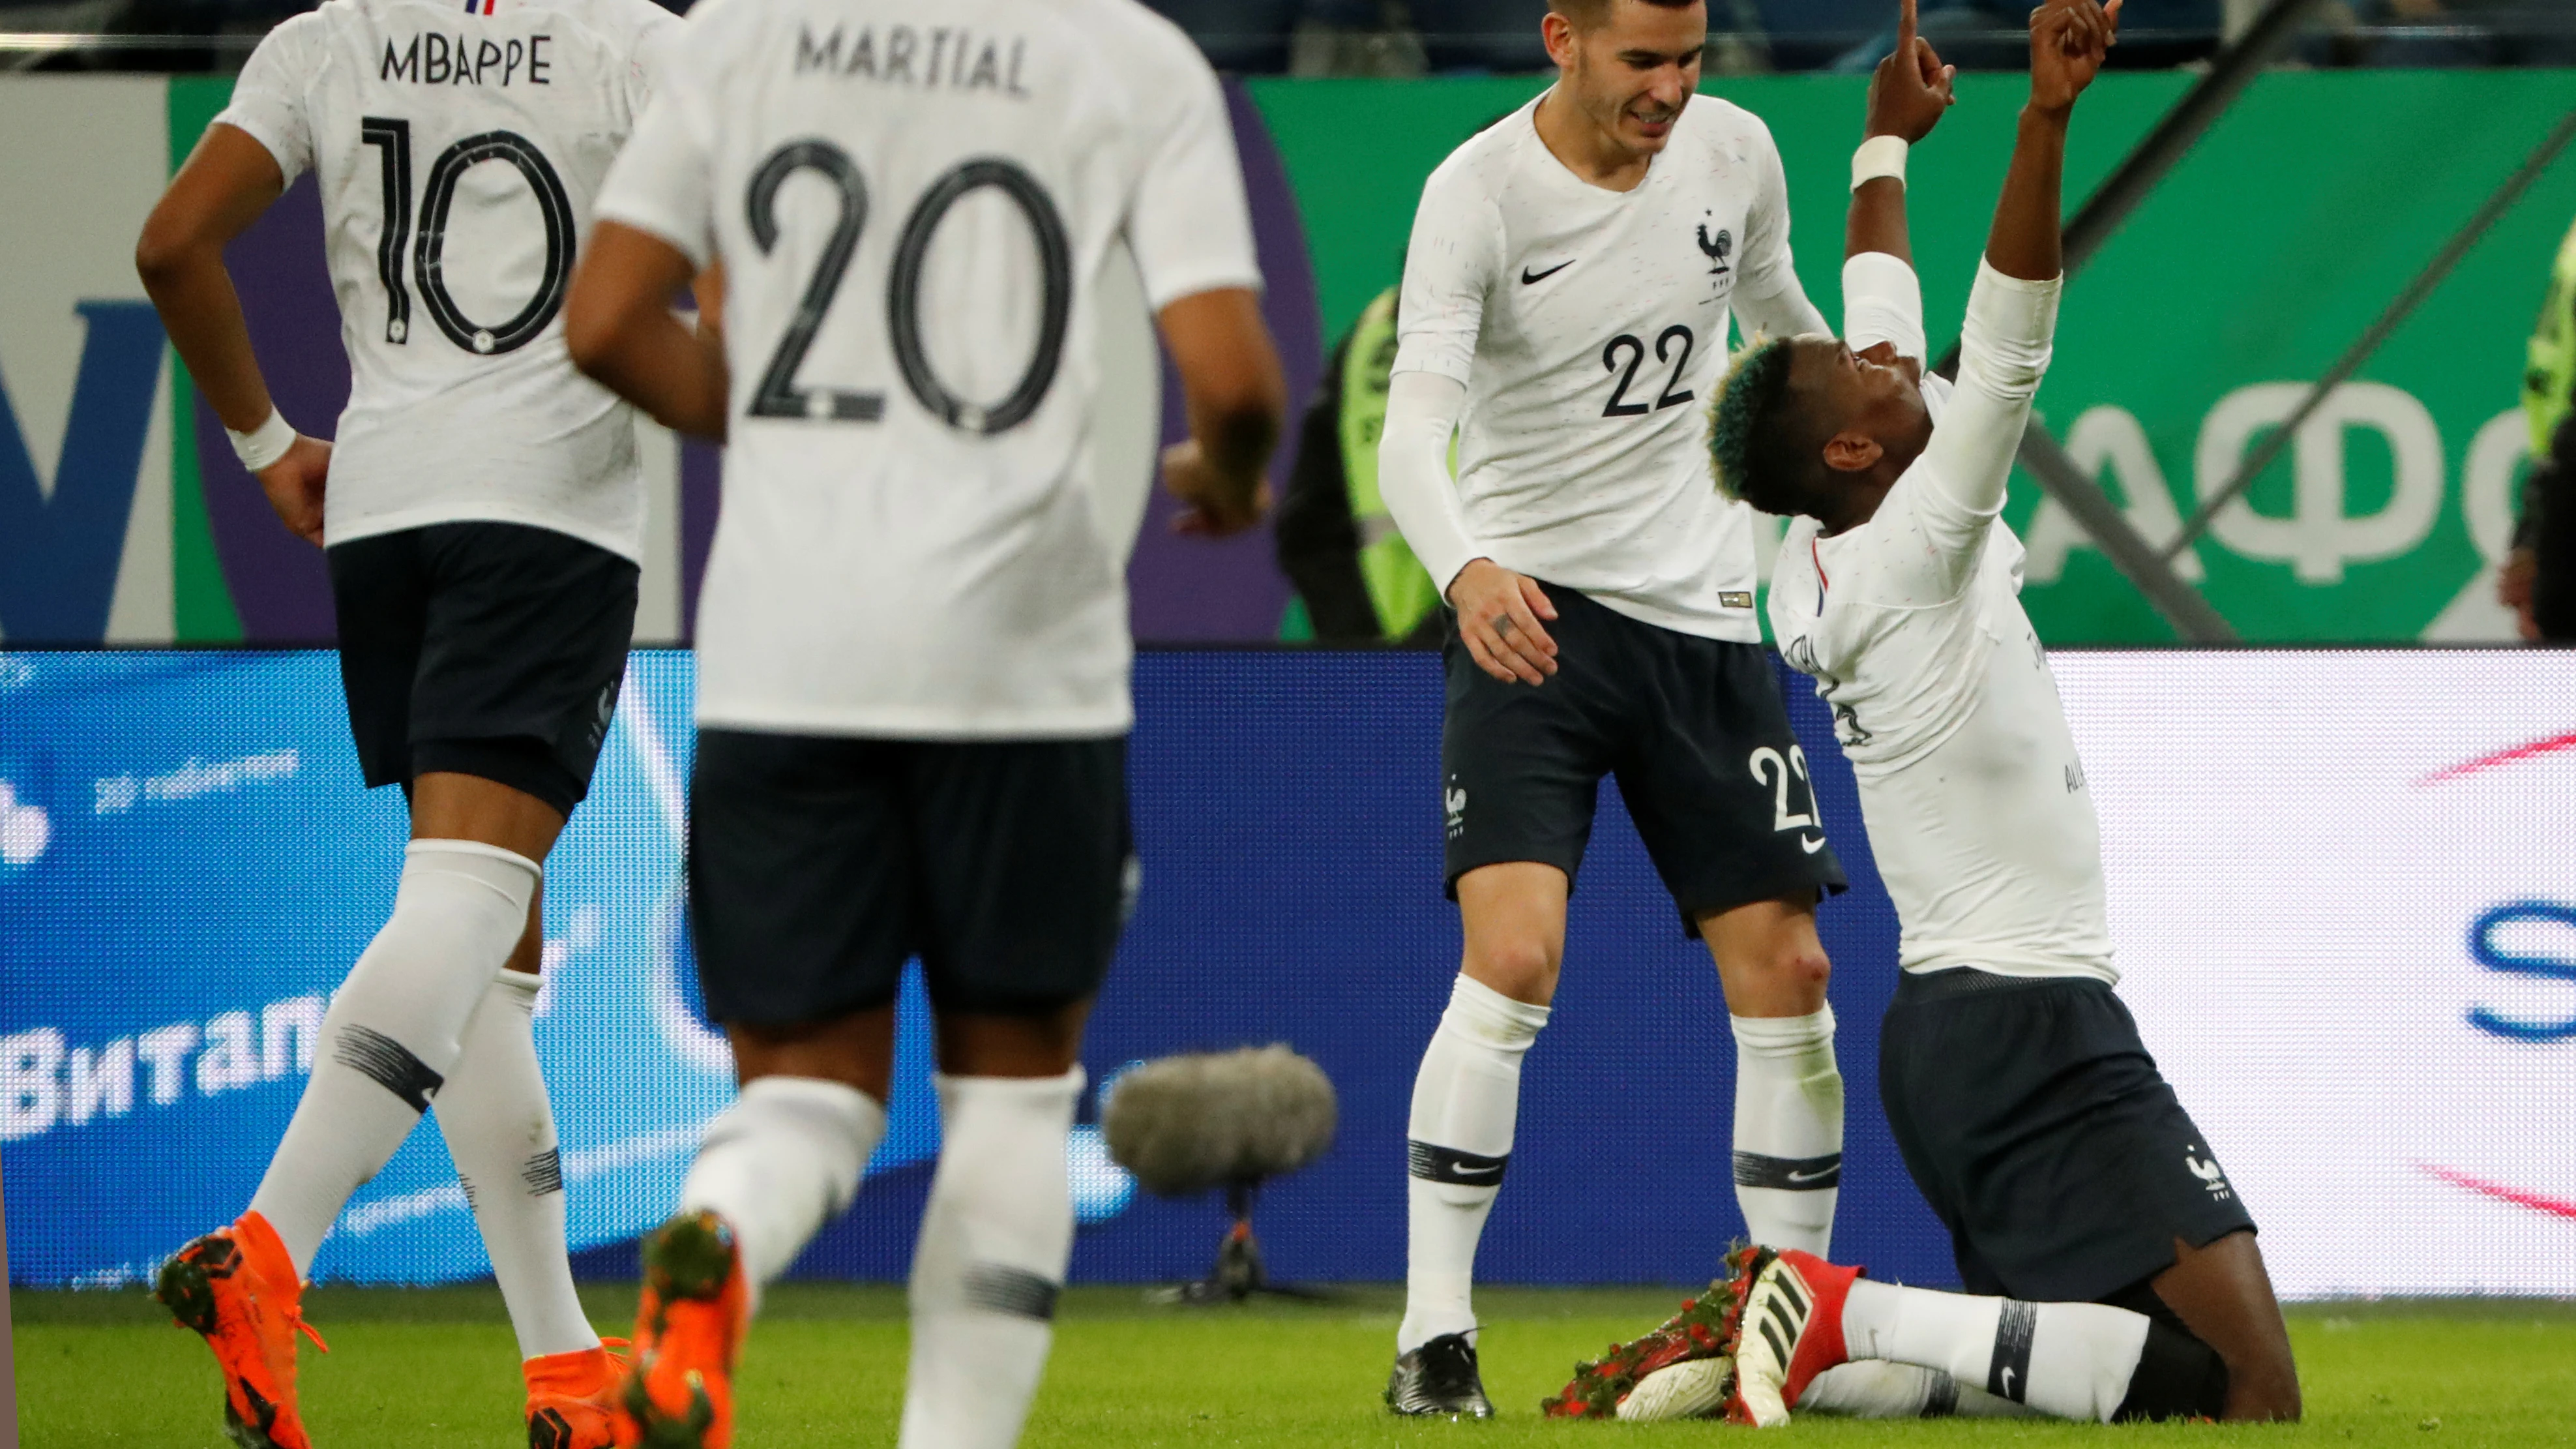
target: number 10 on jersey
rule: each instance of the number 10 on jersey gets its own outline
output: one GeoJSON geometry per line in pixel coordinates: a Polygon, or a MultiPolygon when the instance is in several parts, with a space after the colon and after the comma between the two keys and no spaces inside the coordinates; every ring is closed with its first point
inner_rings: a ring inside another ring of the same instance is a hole
{"type": "Polygon", "coordinates": [[[407,242],[416,286],[435,324],[456,346],[483,356],[512,352],[538,337],[561,309],[573,267],[576,229],[571,205],[558,174],[535,144],[515,132],[496,130],[464,138],[441,152],[431,165],[420,201],[420,225],[413,241],[412,142],[407,120],[364,116],[361,125],[362,144],[380,149],[383,205],[377,256],[379,275],[387,294],[386,341],[403,346],[410,342],[411,291],[404,276],[407,242]],[[468,168],[487,159],[508,162],[522,175],[538,202],[545,230],[545,256],[539,288],[518,313],[495,326],[483,326],[466,317],[444,281],[442,261],[446,227],[459,182],[468,168]]]}

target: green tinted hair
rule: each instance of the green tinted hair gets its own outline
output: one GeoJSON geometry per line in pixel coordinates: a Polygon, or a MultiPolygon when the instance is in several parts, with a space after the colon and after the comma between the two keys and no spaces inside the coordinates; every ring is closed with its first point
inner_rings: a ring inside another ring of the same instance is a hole
{"type": "Polygon", "coordinates": [[[1794,358],[1789,339],[1756,335],[1736,356],[1713,397],[1709,410],[1708,444],[1716,487],[1721,495],[1747,502],[1764,511],[1783,514],[1796,511],[1788,502],[1799,490],[1786,478],[1772,476],[1782,470],[1779,443],[1794,358]]]}

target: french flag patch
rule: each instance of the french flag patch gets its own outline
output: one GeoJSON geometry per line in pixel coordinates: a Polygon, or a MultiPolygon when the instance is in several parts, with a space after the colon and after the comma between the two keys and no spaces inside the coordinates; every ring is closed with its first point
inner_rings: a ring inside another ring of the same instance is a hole
{"type": "Polygon", "coordinates": [[[497,0],[464,0],[464,9],[466,14],[489,16],[495,13],[497,0]]]}

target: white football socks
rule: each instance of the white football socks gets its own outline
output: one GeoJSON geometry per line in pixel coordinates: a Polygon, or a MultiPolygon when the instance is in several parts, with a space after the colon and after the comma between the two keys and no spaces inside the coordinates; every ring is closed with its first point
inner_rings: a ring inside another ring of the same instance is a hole
{"type": "Polygon", "coordinates": [[[753,1294],[786,1271],[813,1236],[850,1205],[865,1166],[887,1129],[883,1104],[846,1083],[808,1077],[764,1076],[745,1085],[733,1104],[709,1122],[681,1193],[681,1212],[713,1211],[730,1223],[753,1294]]]}
{"type": "Polygon", "coordinates": [[[411,1132],[459,1058],[466,1026],[520,941],[541,874],[538,863],[497,847],[460,840],[414,840],[409,844],[392,914],[353,967],[323,1021],[314,1070],[251,1205],[277,1231],[299,1276],[309,1275],[312,1258],[349,1196],[380,1170],[411,1132]]]}
{"type": "Polygon", "coordinates": [[[1478,1241],[1499,1188],[1513,1143],[1521,1062],[1550,1015],[1548,1007],[1518,1002],[1462,974],[1424,1055],[1412,1097],[1409,1125],[1407,1310],[1398,1331],[1397,1352],[1408,1352],[1434,1337],[1475,1328],[1471,1299],[1473,1268],[1478,1241]]]}
{"type": "Polygon", "coordinates": [[[1739,1205],[1753,1242],[1778,1249],[1799,1249],[1826,1258],[1838,1196],[1844,1129],[1843,1083],[1833,1051],[1834,1016],[1829,1005],[1806,1017],[1729,1019],[1737,1046],[1733,1139],[1733,1171],[1739,1205]]]}
{"type": "Polygon", "coordinates": [[[2123,1401],[2147,1340],[2150,1320],[2142,1314],[2105,1305],[2078,1303],[2031,1303],[1882,1284],[1863,1279],[1853,1283],[1841,1317],[1849,1357],[1893,1360],[1944,1370],[1965,1388],[1977,1386],[2051,1416],[2108,1422],[2123,1401]]]}
{"type": "Polygon", "coordinates": [[[1883,1360],[1852,1360],[1817,1374],[1802,1394],[1795,1408],[1799,1414],[1815,1413],[1869,1419],[1960,1417],[2026,1417],[2037,1412],[2024,1405],[1960,1383],[1943,1370],[1883,1360]]]}
{"type": "Polygon", "coordinates": [[[1050,1353],[1054,1308],[1068,1265],[1074,1229],[1066,1151],[1068,1134],[1085,1078],[1079,1066],[1058,1078],[937,1077],[944,1141],[917,1243],[910,1283],[911,1351],[899,1449],[1009,1449],[1017,1442],[1050,1353]]]}
{"type": "Polygon", "coordinates": [[[536,1052],[532,1018],[540,977],[504,969],[493,982],[465,1030],[461,1052],[433,1112],[474,1213],[524,1358],[588,1350],[600,1344],[575,1294],[567,1257],[565,1195],[556,1125],[536,1052]]]}

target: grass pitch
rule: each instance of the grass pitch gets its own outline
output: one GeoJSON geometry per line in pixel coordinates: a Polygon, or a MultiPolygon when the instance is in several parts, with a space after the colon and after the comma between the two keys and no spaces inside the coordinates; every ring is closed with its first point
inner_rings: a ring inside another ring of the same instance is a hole
{"type": "MultiPolygon", "coordinates": [[[[1680,1296],[1663,1290],[1480,1291],[1485,1378],[1505,1417],[1487,1425],[1392,1420],[1378,1404],[1400,1302],[1393,1289],[1356,1288],[1335,1304],[1193,1309],[1148,1306],[1130,1289],[1084,1288],[1065,1295],[1053,1362],[1024,1443],[1031,1449],[1446,1449],[1578,1444],[1606,1438],[1643,1449],[1639,1434],[1680,1449],[1734,1439],[1750,1431],[1705,1422],[1648,1427],[1542,1422],[1534,1405],[1564,1383],[1572,1363],[1660,1321],[1680,1296]]],[[[2299,1427],[2128,1426],[2117,1429],[2020,1421],[1868,1423],[1811,1418],[1785,1430],[1793,1442],[1844,1445],[2172,1440],[2194,1444],[2500,1446],[2576,1443],[2576,1303],[2392,1303],[2295,1308],[2290,1319],[2307,1395],[2308,1421],[2299,1427]]],[[[316,1289],[307,1316],[333,1344],[329,1355],[306,1353],[302,1394],[318,1449],[520,1449],[515,1348],[496,1292],[487,1287],[426,1290],[316,1289]]],[[[205,1349],[139,1293],[69,1295],[21,1291],[13,1295],[22,1437],[30,1449],[113,1444],[220,1447],[221,1387],[205,1349]]],[[[907,1336],[899,1288],[786,1285],[771,1293],[742,1364],[738,1442],[746,1449],[875,1449],[895,1442],[907,1336]]],[[[594,1321],[615,1333],[632,1317],[632,1291],[601,1287],[585,1293],[594,1321]]]]}

